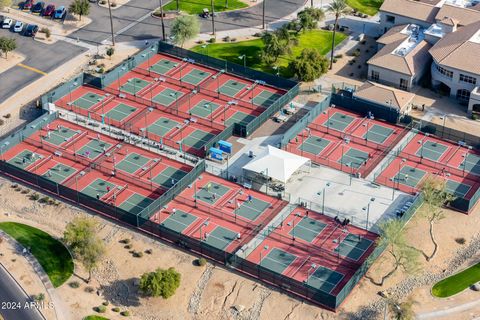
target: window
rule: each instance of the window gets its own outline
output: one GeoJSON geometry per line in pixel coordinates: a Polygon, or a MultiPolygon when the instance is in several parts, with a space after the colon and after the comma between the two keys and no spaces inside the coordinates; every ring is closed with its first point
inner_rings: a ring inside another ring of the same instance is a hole
{"type": "Polygon", "coordinates": [[[469,91],[465,89],[460,89],[457,91],[456,98],[461,101],[466,102],[469,100],[470,96],[470,91],[469,91]]]}
{"type": "Polygon", "coordinates": [[[476,78],[474,77],[469,76],[462,74],[460,74],[460,82],[464,82],[474,84],[475,86],[476,82],[476,78]]]}
{"type": "Polygon", "coordinates": [[[371,80],[376,81],[380,80],[379,79],[379,72],[377,71],[373,71],[372,69],[371,76],[371,80]]]}
{"type": "Polygon", "coordinates": [[[404,79],[400,79],[400,89],[405,90],[409,89],[408,88],[408,80],[404,79]]]}
{"type": "Polygon", "coordinates": [[[390,23],[394,24],[395,22],[395,16],[387,15],[386,16],[386,20],[389,24],[390,23]]]}
{"type": "Polygon", "coordinates": [[[436,67],[437,71],[444,75],[445,76],[449,78],[452,78],[453,76],[453,72],[445,69],[443,68],[438,65],[436,65],[436,67]]]}

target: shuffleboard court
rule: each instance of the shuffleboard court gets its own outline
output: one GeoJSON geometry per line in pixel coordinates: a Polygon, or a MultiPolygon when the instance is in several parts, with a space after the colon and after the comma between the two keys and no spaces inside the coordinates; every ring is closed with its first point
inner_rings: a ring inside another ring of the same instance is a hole
{"type": "Polygon", "coordinates": [[[224,250],[236,239],[237,233],[230,230],[226,228],[220,226],[216,226],[213,230],[205,234],[205,243],[218,249],[224,250]]]}
{"type": "Polygon", "coordinates": [[[334,251],[342,256],[347,257],[355,261],[359,260],[372,244],[374,241],[367,239],[363,237],[349,233],[339,244],[334,250],[334,251]]]}
{"type": "Polygon", "coordinates": [[[152,181],[158,184],[167,189],[169,189],[182,178],[187,174],[187,172],[177,169],[173,167],[168,167],[165,169],[152,179],[152,181]]]}
{"type": "Polygon", "coordinates": [[[145,208],[153,202],[153,199],[144,196],[136,193],[134,193],[128,198],[119,205],[118,207],[126,211],[136,215],[138,214],[145,208]]]}
{"type": "Polygon", "coordinates": [[[279,274],[283,274],[283,273],[297,258],[297,256],[278,248],[273,248],[260,262],[261,266],[266,268],[279,274]]]}
{"type": "Polygon", "coordinates": [[[332,142],[326,139],[314,136],[311,136],[306,139],[303,142],[299,147],[299,150],[310,153],[316,155],[320,154],[320,153],[332,142]]]}
{"type": "Polygon", "coordinates": [[[164,220],[161,224],[163,226],[178,233],[182,233],[186,229],[193,223],[197,220],[197,217],[191,214],[184,212],[180,210],[176,210],[176,212],[171,214],[168,218],[164,220]]]}
{"type": "Polygon", "coordinates": [[[314,219],[308,217],[304,217],[299,221],[298,221],[289,233],[291,235],[296,238],[299,238],[311,243],[326,227],[326,224],[314,219]]]}
{"type": "Polygon", "coordinates": [[[242,203],[240,207],[236,209],[236,214],[245,218],[251,221],[254,221],[260,216],[270,207],[270,203],[264,201],[253,197],[252,198],[251,202],[247,200],[242,203]]]}
{"type": "Polygon", "coordinates": [[[267,90],[263,90],[260,94],[256,95],[253,99],[253,104],[266,108],[273,104],[276,100],[281,97],[281,95],[271,92],[267,90]]]}
{"type": "Polygon", "coordinates": [[[56,165],[49,169],[42,175],[43,177],[56,183],[60,183],[67,179],[77,172],[77,170],[69,166],[59,163],[56,164],[56,165]]]}

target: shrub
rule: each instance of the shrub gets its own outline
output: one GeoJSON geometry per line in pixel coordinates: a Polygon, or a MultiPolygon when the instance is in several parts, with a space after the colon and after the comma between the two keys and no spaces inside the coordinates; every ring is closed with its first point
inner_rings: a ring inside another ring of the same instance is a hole
{"type": "Polygon", "coordinates": [[[104,5],[108,2],[106,0],[100,0],[100,4],[104,5]]]}
{"type": "Polygon", "coordinates": [[[134,251],[132,255],[134,256],[132,257],[136,257],[139,258],[143,257],[143,252],[139,251],[134,251]]]}
{"type": "Polygon", "coordinates": [[[262,37],[262,33],[258,32],[254,34],[253,33],[253,37],[262,37]]]}
{"type": "Polygon", "coordinates": [[[209,39],[208,42],[211,43],[215,43],[216,42],[216,38],[213,38],[213,37],[209,39]]]}
{"type": "Polygon", "coordinates": [[[100,67],[98,71],[98,73],[103,74],[105,71],[103,67],[100,67]]]}
{"type": "Polygon", "coordinates": [[[230,42],[235,42],[238,40],[236,38],[232,38],[231,37],[230,42]]]}
{"type": "Polygon", "coordinates": [[[80,285],[78,281],[73,281],[69,283],[69,285],[71,288],[75,288],[75,289],[80,287],[80,285]]]}
{"type": "Polygon", "coordinates": [[[111,309],[113,312],[118,312],[116,313],[120,312],[120,308],[119,307],[115,307],[111,309]]]}
{"type": "Polygon", "coordinates": [[[199,40],[195,43],[199,44],[203,44],[205,42],[203,40],[199,40]]]}
{"type": "Polygon", "coordinates": [[[124,310],[126,311],[123,311],[120,313],[121,315],[126,317],[130,316],[130,312],[128,310],[124,310]]]}
{"type": "Polygon", "coordinates": [[[5,123],[3,119],[0,119],[0,125],[3,125],[5,123]]]}
{"type": "Polygon", "coordinates": [[[197,261],[197,265],[200,266],[204,266],[208,263],[207,262],[205,258],[199,258],[197,261]]]}
{"type": "Polygon", "coordinates": [[[126,249],[131,249],[132,247],[132,245],[130,244],[126,245],[123,247],[126,249]]]}
{"type": "Polygon", "coordinates": [[[224,43],[225,42],[229,42],[230,40],[230,36],[227,36],[223,38],[224,43]]]}
{"type": "Polygon", "coordinates": [[[367,41],[364,39],[359,43],[363,45],[366,44],[367,41]]]}
{"type": "Polygon", "coordinates": [[[3,116],[3,117],[7,119],[9,119],[11,116],[11,114],[9,113],[3,116]]]}
{"type": "Polygon", "coordinates": [[[105,301],[101,304],[104,306],[108,306],[109,304],[109,302],[107,301],[105,301]]]}
{"type": "Polygon", "coordinates": [[[338,54],[333,57],[339,59],[343,57],[343,54],[338,54]]]}
{"type": "Polygon", "coordinates": [[[351,54],[355,57],[359,57],[361,53],[360,52],[359,50],[356,50],[351,54]]]}
{"type": "Polygon", "coordinates": [[[105,313],[106,311],[106,307],[103,305],[102,305],[95,307],[94,310],[99,313],[105,313]]]}
{"type": "Polygon", "coordinates": [[[27,194],[31,191],[28,189],[24,189],[20,192],[23,194],[27,194]]]}
{"type": "Polygon", "coordinates": [[[359,63],[358,68],[359,69],[363,68],[362,67],[359,63]]]}
{"type": "Polygon", "coordinates": [[[89,286],[88,285],[85,289],[84,288],[85,292],[89,293],[93,293],[95,290],[93,287],[89,286]]]}
{"type": "Polygon", "coordinates": [[[160,296],[166,299],[172,296],[180,285],[181,275],[174,268],[170,268],[166,270],[160,268],[152,272],[146,272],[141,276],[140,281],[139,288],[141,292],[147,296],[154,297],[160,296]]]}
{"type": "Polygon", "coordinates": [[[19,187],[18,186],[15,190],[15,191],[20,192],[22,189],[19,187]]]}
{"type": "Polygon", "coordinates": [[[124,239],[123,239],[119,242],[126,244],[128,244],[132,241],[130,239],[126,238],[124,239]]]}
{"type": "Polygon", "coordinates": [[[42,197],[39,201],[40,203],[44,203],[45,204],[49,203],[50,199],[48,196],[44,196],[46,197],[42,197]]]}
{"type": "Polygon", "coordinates": [[[46,38],[50,38],[51,34],[51,32],[49,28],[44,27],[40,29],[40,32],[45,34],[46,38]]]}
{"type": "Polygon", "coordinates": [[[151,250],[153,249],[148,249],[144,251],[146,252],[145,253],[150,255],[150,253],[151,255],[153,251],[151,250]]]}
{"type": "Polygon", "coordinates": [[[11,188],[17,188],[18,186],[18,184],[13,184],[12,183],[11,188]]]}
{"type": "Polygon", "coordinates": [[[111,7],[116,7],[117,6],[116,2],[111,2],[111,7]]]}
{"type": "Polygon", "coordinates": [[[31,194],[30,199],[34,201],[35,201],[39,200],[40,196],[39,194],[35,192],[36,193],[31,194]]]}
{"type": "Polygon", "coordinates": [[[455,238],[455,242],[462,245],[466,243],[466,239],[462,237],[457,237],[459,238],[455,238]]]}
{"type": "Polygon", "coordinates": [[[38,302],[44,301],[45,299],[45,295],[44,293],[40,293],[40,294],[34,296],[34,300],[38,302]]]}
{"type": "Polygon", "coordinates": [[[337,61],[337,58],[333,58],[332,61],[334,63],[338,62],[337,61]]]}

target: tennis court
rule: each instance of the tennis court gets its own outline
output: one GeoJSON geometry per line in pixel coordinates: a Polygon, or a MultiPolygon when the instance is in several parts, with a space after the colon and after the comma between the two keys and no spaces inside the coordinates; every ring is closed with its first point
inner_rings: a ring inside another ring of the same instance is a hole
{"type": "Polygon", "coordinates": [[[149,158],[136,153],[130,153],[121,161],[117,164],[115,166],[116,169],[121,170],[130,174],[134,174],[136,172],[148,163],[151,159],[149,158]]]}
{"type": "Polygon", "coordinates": [[[334,251],[340,255],[351,259],[356,261],[360,259],[363,255],[369,248],[372,245],[373,241],[367,239],[360,236],[349,233],[339,244],[334,250],[334,251]]]}
{"type": "Polygon", "coordinates": [[[267,90],[263,90],[260,94],[256,95],[253,99],[253,104],[266,108],[273,104],[277,99],[281,97],[281,95],[274,93],[271,92],[267,90]]]}
{"type": "Polygon", "coordinates": [[[123,103],[121,103],[116,106],[107,112],[106,115],[109,118],[120,122],[129,117],[130,115],[138,110],[137,108],[123,103]]]}
{"type": "Polygon", "coordinates": [[[175,90],[170,88],[165,88],[165,89],[160,92],[160,93],[153,97],[153,101],[158,103],[164,106],[169,106],[178,99],[182,97],[184,94],[180,91],[175,90]]]}
{"type": "Polygon", "coordinates": [[[201,100],[201,101],[189,110],[190,114],[200,117],[205,118],[207,118],[213,113],[220,107],[220,105],[206,100],[201,100]]]}
{"type": "Polygon", "coordinates": [[[68,141],[73,137],[76,135],[81,134],[81,130],[73,130],[69,128],[65,127],[60,127],[60,126],[55,130],[49,130],[47,131],[47,135],[43,137],[43,139],[51,144],[58,146],[59,146],[68,141]]]}
{"type": "Polygon", "coordinates": [[[173,167],[167,167],[165,169],[152,179],[152,181],[158,184],[167,189],[169,189],[182,178],[188,173],[184,171],[173,167]]]}
{"type": "Polygon", "coordinates": [[[163,75],[167,74],[170,71],[178,65],[174,62],[167,59],[161,59],[161,60],[154,64],[155,65],[150,66],[150,70],[156,73],[163,75]]]}
{"type": "Polygon", "coordinates": [[[470,190],[472,186],[452,180],[447,179],[446,184],[446,190],[450,193],[456,197],[464,198],[470,190]]]}
{"type": "Polygon", "coordinates": [[[334,129],[338,131],[344,132],[347,127],[353,122],[355,118],[352,116],[344,114],[339,112],[335,112],[332,116],[323,123],[323,125],[334,129]]]}
{"type": "Polygon", "coordinates": [[[224,186],[216,183],[214,182],[209,182],[204,186],[195,194],[195,198],[206,203],[211,205],[215,204],[218,200],[230,190],[230,188],[224,186]]]}
{"type": "Polygon", "coordinates": [[[157,135],[161,137],[163,137],[174,128],[179,125],[180,125],[180,123],[170,119],[162,117],[147,127],[147,131],[157,135]]]}
{"type": "Polygon", "coordinates": [[[460,165],[460,169],[464,169],[464,170],[473,174],[476,175],[480,176],[480,157],[474,154],[469,153],[465,158],[460,165]]]}
{"type": "Polygon", "coordinates": [[[368,153],[354,148],[351,148],[340,158],[339,163],[349,166],[356,169],[360,167],[365,164],[365,163],[368,159],[369,155],[368,153]]]}
{"type": "Polygon", "coordinates": [[[47,179],[56,183],[60,183],[67,179],[77,172],[77,170],[69,166],[59,163],[56,164],[56,165],[45,172],[42,176],[47,179]]]}
{"type": "Polygon", "coordinates": [[[323,266],[318,266],[315,270],[309,277],[306,281],[308,285],[315,288],[327,293],[330,293],[344,277],[345,275],[336,271],[335,271],[323,266]]]}
{"type": "Polygon", "coordinates": [[[181,80],[190,84],[197,85],[207,78],[213,74],[199,69],[193,68],[190,72],[183,76],[181,80]]]}
{"type": "Polygon", "coordinates": [[[126,92],[130,94],[134,95],[141,90],[150,84],[151,83],[147,81],[139,78],[130,78],[129,80],[120,87],[120,91],[126,92]]]}
{"type": "Polygon", "coordinates": [[[297,259],[296,255],[289,253],[281,249],[273,248],[260,262],[261,266],[266,268],[279,274],[283,274],[284,271],[297,259]]]}
{"type": "Polygon", "coordinates": [[[363,138],[364,138],[368,141],[372,141],[379,144],[382,144],[393,134],[394,130],[377,124],[372,125],[374,126],[369,125],[368,130],[364,135],[363,138]]]}
{"type": "Polygon", "coordinates": [[[326,139],[314,136],[310,136],[300,145],[299,150],[307,152],[316,155],[320,154],[320,153],[332,142],[326,139]]]}
{"type": "Polygon", "coordinates": [[[270,207],[270,203],[264,201],[253,197],[252,198],[251,202],[247,200],[242,203],[240,207],[236,209],[236,214],[245,218],[251,221],[254,221],[260,216],[270,207]]]}
{"type": "Polygon", "coordinates": [[[94,159],[103,154],[113,145],[102,141],[94,139],[96,140],[92,140],[81,148],[77,153],[90,159],[94,159]]]}
{"type": "Polygon", "coordinates": [[[82,109],[87,110],[91,108],[92,106],[105,99],[105,96],[102,96],[98,94],[89,92],[85,94],[79,98],[74,101],[73,104],[74,105],[82,109]]]}
{"type": "Polygon", "coordinates": [[[421,140],[417,143],[420,143],[421,145],[419,149],[417,150],[416,155],[422,158],[426,158],[434,161],[438,161],[445,153],[449,148],[449,146],[433,141],[427,140],[425,141],[421,140]]]}
{"type": "Polygon", "coordinates": [[[175,213],[169,214],[171,215],[160,224],[169,229],[179,233],[183,233],[185,229],[186,229],[193,223],[197,220],[197,217],[191,214],[184,212],[180,210],[176,210],[175,213]]]}
{"type": "Polygon", "coordinates": [[[220,226],[216,226],[211,232],[205,233],[205,237],[204,241],[209,245],[221,250],[225,250],[237,237],[237,233],[230,230],[226,228],[220,226]]]}
{"type": "Polygon", "coordinates": [[[402,167],[399,173],[398,173],[392,178],[396,183],[405,185],[410,187],[414,187],[415,188],[424,177],[426,175],[426,171],[419,169],[407,165],[402,167]]]}
{"type": "Polygon", "coordinates": [[[134,193],[128,198],[124,201],[118,206],[119,208],[124,210],[133,214],[137,214],[139,213],[145,208],[153,202],[153,199],[143,196],[137,193],[134,193]]]}
{"type": "Polygon", "coordinates": [[[32,152],[28,150],[23,150],[23,151],[19,153],[14,157],[8,160],[7,162],[13,165],[22,169],[24,169],[30,165],[38,160],[43,158],[43,156],[32,152]]]}
{"type": "Polygon", "coordinates": [[[245,125],[252,121],[254,118],[255,120],[255,116],[239,111],[238,111],[235,113],[229,118],[225,121],[225,123],[227,127],[234,123],[239,123],[245,125]]]}
{"type": "Polygon", "coordinates": [[[304,217],[297,223],[295,225],[289,233],[293,238],[299,238],[308,242],[312,243],[315,238],[326,228],[326,224],[314,219],[308,217],[304,217]]]}
{"type": "Polygon", "coordinates": [[[227,81],[218,89],[221,94],[224,94],[231,97],[235,97],[242,89],[246,87],[246,84],[233,80],[232,81],[231,79],[227,81]]]}
{"type": "Polygon", "coordinates": [[[182,145],[195,148],[196,149],[200,149],[207,143],[215,136],[214,134],[197,129],[182,140],[182,145]]]}
{"type": "Polygon", "coordinates": [[[95,198],[97,197],[101,198],[110,191],[106,189],[112,190],[117,187],[115,184],[111,183],[100,178],[98,178],[92,182],[83,189],[82,188],[81,192],[89,196],[95,198]]]}

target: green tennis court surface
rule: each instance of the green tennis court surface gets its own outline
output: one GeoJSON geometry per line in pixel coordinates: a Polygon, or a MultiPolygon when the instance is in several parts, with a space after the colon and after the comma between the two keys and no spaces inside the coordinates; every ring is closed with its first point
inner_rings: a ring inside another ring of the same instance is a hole
{"type": "Polygon", "coordinates": [[[406,166],[402,167],[399,173],[394,176],[396,177],[393,178],[396,183],[398,183],[411,187],[416,187],[426,174],[426,171],[420,170],[422,169],[417,169],[410,166],[406,166]]]}
{"type": "Polygon", "coordinates": [[[260,262],[260,265],[279,274],[283,274],[284,271],[296,260],[297,256],[289,253],[283,250],[277,248],[273,248],[260,262]]]}
{"type": "Polygon", "coordinates": [[[246,125],[254,119],[255,119],[255,116],[244,113],[240,111],[238,111],[230,117],[225,121],[225,123],[227,127],[234,123],[238,123],[246,125]]]}
{"type": "Polygon", "coordinates": [[[178,65],[174,62],[167,59],[163,59],[154,64],[155,65],[150,66],[150,70],[159,74],[164,75],[177,66],[178,65]]]}
{"type": "Polygon", "coordinates": [[[14,157],[8,160],[7,162],[17,167],[24,169],[38,160],[43,158],[43,156],[32,152],[28,150],[24,150],[18,154],[14,157]]]}
{"type": "Polygon", "coordinates": [[[310,136],[312,137],[309,137],[300,145],[299,150],[307,152],[316,155],[320,154],[330,143],[332,141],[330,141],[326,139],[314,136],[310,136]]]}
{"type": "Polygon", "coordinates": [[[368,130],[364,135],[363,137],[368,141],[372,141],[379,144],[382,144],[393,134],[394,130],[380,125],[375,124],[372,126],[373,125],[368,125],[368,130]]]}
{"type": "Polygon", "coordinates": [[[97,194],[101,199],[107,192],[107,187],[109,187],[111,193],[114,188],[118,187],[114,184],[100,178],[95,180],[91,183],[81,190],[81,192],[91,197],[96,198],[97,194]]]}
{"type": "Polygon", "coordinates": [[[325,126],[335,129],[335,130],[344,132],[347,127],[354,121],[354,117],[338,112],[336,112],[332,115],[331,115],[329,119],[322,124],[325,126]]]}
{"type": "Polygon", "coordinates": [[[169,189],[170,188],[182,178],[187,174],[187,172],[177,169],[173,167],[167,167],[154,178],[151,180],[165,188],[169,189]]]}
{"type": "Polygon", "coordinates": [[[209,182],[204,186],[195,194],[195,198],[199,200],[207,203],[211,205],[215,203],[225,194],[231,189],[229,188],[224,186],[216,183],[214,182],[209,182]],[[215,199],[213,199],[213,195],[215,192],[215,199]]]}
{"type": "Polygon", "coordinates": [[[201,101],[189,110],[190,114],[200,117],[205,118],[209,118],[211,114],[215,112],[220,106],[221,105],[205,100],[201,100],[201,101]]]}
{"type": "Polygon", "coordinates": [[[356,261],[361,258],[361,257],[370,246],[373,242],[371,240],[349,233],[340,243],[334,250],[334,251],[342,256],[347,257],[356,261]]]}
{"type": "Polygon", "coordinates": [[[167,219],[162,222],[162,225],[167,228],[176,232],[181,233],[186,229],[195,221],[196,221],[197,217],[188,213],[184,212],[180,210],[176,210],[176,212],[171,214],[170,215],[167,219]]]}
{"type": "Polygon", "coordinates": [[[68,178],[77,172],[78,171],[73,168],[59,163],[54,166],[54,167],[50,168],[47,172],[42,175],[43,177],[56,183],[60,183],[68,178]]]}
{"type": "Polygon", "coordinates": [[[200,149],[207,143],[215,136],[214,134],[197,129],[182,140],[182,144],[186,146],[192,147],[198,150],[200,149]]]}
{"type": "Polygon", "coordinates": [[[476,175],[480,175],[480,156],[478,156],[474,154],[468,154],[465,158],[465,160],[460,164],[460,168],[466,170],[464,171],[469,172],[476,175]]]}
{"type": "Polygon", "coordinates": [[[115,166],[116,169],[124,171],[131,174],[135,173],[150,161],[150,158],[140,155],[136,153],[130,153],[121,161],[115,166]]]}
{"type": "Polygon", "coordinates": [[[221,250],[223,250],[229,245],[236,239],[237,233],[230,230],[226,228],[219,226],[218,226],[210,232],[209,233],[205,233],[205,240],[204,240],[207,244],[212,246],[221,250]]]}
{"type": "Polygon", "coordinates": [[[273,104],[277,99],[281,97],[281,95],[274,93],[271,92],[267,90],[263,90],[262,92],[253,98],[253,104],[266,108],[273,104]]]}
{"type": "Polygon", "coordinates": [[[90,159],[94,159],[98,157],[100,155],[104,153],[104,149],[106,152],[112,145],[106,142],[103,142],[95,139],[93,140],[92,140],[81,148],[81,149],[77,151],[77,153],[86,157],[90,159]]]}
{"type": "Polygon", "coordinates": [[[252,197],[252,201],[243,201],[243,202],[240,207],[236,209],[236,214],[245,218],[251,221],[254,221],[261,215],[270,207],[270,203],[252,197]]]}
{"type": "Polygon", "coordinates": [[[229,80],[223,84],[219,89],[219,92],[222,94],[229,95],[227,96],[233,97],[244,88],[246,87],[246,84],[233,80],[229,80]]]}
{"type": "Polygon", "coordinates": [[[109,118],[118,121],[122,121],[138,110],[136,107],[134,107],[121,103],[116,106],[107,112],[106,115],[109,118]]]}
{"type": "Polygon", "coordinates": [[[446,190],[453,195],[457,197],[464,198],[471,188],[471,186],[466,184],[457,182],[452,180],[447,180],[446,183],[446,190]]]}
{"type": "Polygon", "coordinates": [[[76,135],[81,134],[80,130],[76,131],[66,127],[61,127],[55,130],[49,130],[44,138],[44,140],[54,145],[59,146],[66,142],[76,135]]]}
{"type": "Polygon", "coordinates": [[[169,88],[165,88],[165,89],[160,92],[160,93],[153,97],[153,101],[158,103],[164,106],[170,106],[176,100],[180,98],[184,95],[181,91],[179,91],[169,88]]]}
{"type": "Polygon", "coordinates": [[[326,224],[314,219],[307,217],[303,217],[299,222],[295,224],[295,227],[288,233],[294,237],[299,238],[311,243],[323,230],[326,226],[326,224]]]}
{"type": "Polygon", "coordinates": [[[145,208],[153,202],[153,199],[146,197],[136,193],[134,193],[127,199],[121,203],[118,207],[126,211],[136,215],[138,214],[145,208]]]}
{"type": "Polygon", "coordinates": [[[338,162],[353,168],[358,168],[365,164],[366,160],[368,160],[368,153],[354,148],[350,148],[343,156],[338,162]]]}
{"type": "Polygon", "coordinates": [[[188,73],[181,78],[181,80],[190,84],[197,85],[211,75],[211,73],[197,69],[194,68],[188,73]]]}
{"type": "Polygon", "coordinates": [[[180,125],[180,123],[170,119],[162,117],[147,127],[147,131],[157,135],[158,136],[163,137],[174,128],[178,125],[180,125]]]}
{"type": "MultiPolygon", "coordinates": [[[[439,160],[449,148],[448,146],[432,141],[426,140],[428,141],[424,141],[423,145],[417,150],[416,155],[422,157],[435,161],[439,160]]],[[[418,143],[422,144],[422,140],[418,143]]]]}
{"type": "Polygon", "coordinates": [[[139,78],[130,78],[129,80],[120,87],[120,91],[126,92],[130,94],[135,94],[150,84],[151,83],[147,81],[139,78]]]}
{"type": "Polygon", "coordinates": [[[310,276],[307,280],[307,284],[312,287],[316,288],[324,292],[329,293],[332,291],[343,278],[344,276],[343,274],[322,266],[318,266],[318,267],[310,276]]]}
{"type": "Polygon", "coordinates": [[[105,99],[105,96],[103,96],[93,93],[87,93],[82,96],[74,101],[73,104],[74,105],[82,109],[87,110],[93,106],[94,105],[100,102],[105,99]]]}

